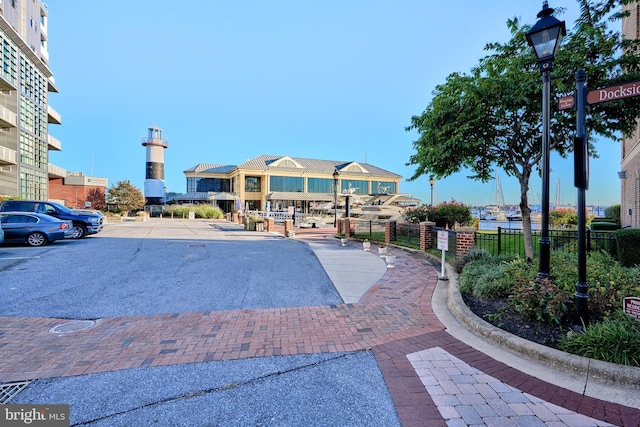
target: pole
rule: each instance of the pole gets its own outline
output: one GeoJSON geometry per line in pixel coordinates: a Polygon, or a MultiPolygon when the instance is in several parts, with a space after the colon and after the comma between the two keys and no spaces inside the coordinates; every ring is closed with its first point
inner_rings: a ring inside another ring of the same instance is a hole
{"type": "Polygon", "coordinates": [[[589,323],[588,300],[588,284],[586,278],[586,193],[586,189],[588,189],[588,170],[587,166],[588,158],[588,149],[586,131],[586,117],[585,88],[586,74],[584,70],[580,69],[576,73],[576,106],[577,112],[575,144],[574,149],[575,185],[578,189],[578,204],[577,208],[578,226],[578,280],[576,284],[576,313],[581,322],[586,325],[589,323]]]}
{"type": "Polygon", "coordinates": [[[433,206],[433,190],[434,192],[433,184],[431,184],[431,192],[430,205],[433,206]]]}
{"type": "Polygon", "coordinates": [[[336,232],[337,230],[337,184],[337,179],[334,179],[334,227],[336,228],[336,232]]]}
{"type": "Polygon", "coordinates": [[[550,147],[549,135],[550,121],[550,66],[542,72],[543,89],[542,98],[542,122],[543,126],[542,141],[542,196],[541,207],[542,211],[541,232],[541,237],[539,243],[539,250],[540,254],[538,278],[543,279],[550,277],[550,250],[549,227],[549,179],[550,167],[549,163],[550,147]]]}

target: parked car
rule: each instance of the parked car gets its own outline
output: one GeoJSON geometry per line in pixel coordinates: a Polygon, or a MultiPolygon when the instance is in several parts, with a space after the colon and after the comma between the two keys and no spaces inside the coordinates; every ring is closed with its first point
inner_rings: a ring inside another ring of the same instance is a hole
{"type": "Polygon", "coordinates": [[[1,223],[0,226],[0,244],[3,243],[4,239],[4,232],[1,226],[1,223]]]}
{"type": "Polygon", "coordinates": [[[78,239],[90,234],[95,234],[101,231],[104,221],[104,216],[86,212],[77,212],[62,205],[54,202],[30,200],[8,200],[0,203],[0,212],[11,211],[42,213],[55,217],[61,220],[68,220],[72,222],[73,233],[72,238],[78,239]]]}
{"type": "Polygon", "coordinates": [[[31,246],[42,246],[52,241],[64,239],[71,236],[73,232],[71,221],[61,220],[45,214],[30,213],[24,212],[0,212],[0,222],[4,235],[4,243],[8,242],[25,243],[31,246]]]}

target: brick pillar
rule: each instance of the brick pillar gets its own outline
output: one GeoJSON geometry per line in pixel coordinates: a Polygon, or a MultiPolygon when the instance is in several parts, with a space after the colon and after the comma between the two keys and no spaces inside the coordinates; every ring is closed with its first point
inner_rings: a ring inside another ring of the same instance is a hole
{"type": "Polygon", "coordinates": [[[476,229],[473,227],[462,227],[456,230],[457,241],[456,244],[456,256],[464,255],[465,254],[475,247],[475,235],[476,229]]]}
{"type": "Polygon", "coordinates": [[[420,229],[420,250],[423,251],[434,248],[435,244],[434,234],[431,229],[431,227],[435,226],[435,222],[428,221],[424,221],[419,223],[420,229]]]}
{"type": "Polygon", "coordinates": [[[266,227],[268,232],[274,232],[275,230],[275,219],[273,218],[267,218],[266,221],[266,227]]]}
{"type": "Polygon", "coordinates": [[[344,218],[342,221],[342,229],[345,236],[345,237],[349,237],[352,236],[352,226],[355,225],[351,222],[350,218],[344,218]]]}
{"type": "Polygon", "coordinates": [[[239,216],[237,212],[234,212],[233,215],[233,223],[239,223],[239,216]]]}
{"type": "Polygon", "coordinates": [[[385,242],[388,243],[396,240],[397,233],[396,232],[396,221],[395,221],[390,220],[385,223],[385,242]]]}
{"type": "Polygon", "coordinates": [[[293,222],[293,220],[285,220],[284,225],[284,233],[285,237],[295,237],[295,232],[293,222]]]}

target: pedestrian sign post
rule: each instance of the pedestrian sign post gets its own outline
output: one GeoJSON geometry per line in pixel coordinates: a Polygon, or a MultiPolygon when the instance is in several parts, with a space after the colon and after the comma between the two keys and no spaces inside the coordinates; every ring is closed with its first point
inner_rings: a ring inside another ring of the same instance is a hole
{"type": "Polygon", "coordinates": [[[437,249],[442,250],[441,269],[441,274],[439,278],[441,280],[449,280],[446,276],[445,269],[445,253],[448,249],[448,230],[439,230],[437,233],[437,249]]]}

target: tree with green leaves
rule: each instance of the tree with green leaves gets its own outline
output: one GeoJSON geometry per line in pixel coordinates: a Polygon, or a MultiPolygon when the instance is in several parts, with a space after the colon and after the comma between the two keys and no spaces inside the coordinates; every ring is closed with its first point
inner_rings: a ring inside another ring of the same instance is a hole
{"type": "MultiPolygon", "coordinates": [[[[484,49],[489,52],[469,74],[455,72],[447,77],[446,82],[436,87],[431,101],[421,115],[412,117],[408,131],[417,131],[419,138],[413,143],[415,152],[407,163],[417,168],[409,181],[425,175],[441,178],[466,170],[470,172],[469,178],[486,182],[492,178],[495,168],[500,168],[509,176],[515,177],[520,185],[520,208],[522,212],[526,257],[532,259],[534,254],[531,236],[531,220],[528,196],[530,177],[535,171],[539,172],[542,153],[541,141],[542,127],[542,88],[541,77],[532,48],[528,45],[525,35],[531,27],[514,18],[506,21],[512,37],[507,43],[488,43],[484,49]]],[[[640,79],[640,59],[637,40],[622,40],[621,32],[610,28],[621,28],[622,3],[634,3],[639,0],[578,0],[581,14],[565,38],[555,61],[552,76],[552,88],[558,96],[571,94],[575,89],[575,74],[578,69],[584,69],[587,76],[587,88],[592,89],[640,79]]],[[[590,106],[587,112],[587,131],[591,137],[597,135],[614,139],[632,132],[640,115],[640,102],[632,97],[590,106]]],[[[576,124],[575,110],[558,110],[552,105],[550,125],[550,148],[565,158],[573,149],[573,136],[576,124]]],[[[591,156],[596,155],[591,146],[591,156]]]]}
{"type": "Polygon", "coordinates": [[[116,208],[117,211],[129,213],[129,211],[141,209],[145,204],[145,199],[141,190],[136,187],[127,180],[125,181],[119,181],[116,185],[111,187],[108,191],[107,198],[107,204],[112,205],[116,208]]]}

